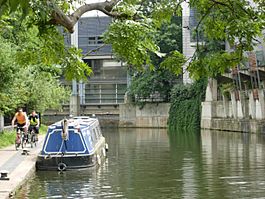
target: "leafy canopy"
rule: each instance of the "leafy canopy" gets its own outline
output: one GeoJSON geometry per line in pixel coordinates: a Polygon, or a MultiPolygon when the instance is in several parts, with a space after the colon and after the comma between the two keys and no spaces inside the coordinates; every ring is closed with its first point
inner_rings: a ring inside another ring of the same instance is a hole
{"type": "Polygon", "coordinates": [[[132,80],[129,89],[129,93],[128,93],[134,102],[141,107],[147,102],[161,100],[159,101],[169,102],[170,94],[172,87],[179,81],[178,76],[182,71],[182,66],[185,61],[184,56],[178,51],[181,51],[181,35],[180,20],[176,20],[176,17],[172,17],[172,24],[163,23],[161,27],[155,34],[156,39],[155,41],[163,53],[168,54],[168,56],[160,57],[153,53],[150,54],[151,62],[154,67],[153,69],[147,68],[140,72],[135,70],[131,70],[134,72],[132,80]],[[180,70],[177,72],[175,71],[180,70]]]}
{"type": "MultiPolygon", "coordinates": [[[[188,2],[190,7],[196,10],[197,24],[194,30],[196,35],[203,34],[207,40],[201,43],[197,42],[197,50],[188,69],[191,75],[195,78],[202,76],[214,76],[219,73],[223,73],[227,68],[236,66],[243,58],[243,52],[253,50],[257,37],[263,37],[262,32],[264,28],[264,21],[265,17],[264,10],[265,5],[263,0],[255,0],[252,2],[248,0],[235,0],[231,1],[223,0],[191,0],[188,2]],[[222,49],[215,52],[204,47],[208,45],[207,41],[227,41],[234,51],[231,53],[227,52],[222,49]],[[211,55],[206,57],[201,52],[209,53],[211,55]]],[[[115,55],[119,58],[126,61],[131,67],[135,67],[138,70],[142,70],[147,66],[151,68],[155,67],[151,61],[152,52],[161,57],[160,50],[156,42],[155,33],[158,28],[165,22],[169,22],[173,15],[181,15],[181,9],[180,4],[187,1],[181,0],[150,0],[146,1],[140,0],[112,0],[97,4],[93,9],[97,9],[114,18],[113,22],[110,26],[109,30],[105,33],[105,42],[112,44],[115,55]]],[[[53,34],[54,32],[53,25],[58,23],[66,26],[70,24],[73,25],[83,12],[79,9],[71,15],[69,15],[70,11],[74,9],[77,2],[83,5],[83,11],[90,10],[89,3],[85,5],[83,1],[75,1],[71,0],[65,1],[60,0],[46,1],[42,1],[38,0],[34,1],[28,0],[19,1],[13,0],[2,0],[0,3],[0,15],[2,19],[18,10],[22,13],[20,17],[28,20],[28,24],[33,24],[37,26],[41,33],[47,31],[42,37],[46,40],[48,45],[52,46],[61,53],[65,49],[56,44],[57,40],[53,34]]],[[[90,69],[80,62],[80,52],[73,49],[64,51],[67,58],[59,64],[65,72],[67,78],[84,78],[86,74],[90,74],[90,69]],[[73,65],[75,60],[77,64],[73,65]]],[[[163,67],[168,67],[176,73],[180,72],[178,67],[180,63],[174,66],[168,65],[173,61],[167,61],[163,67]]],[[[168,56],[173,55],[177,55],[171,52],[168,56]]],[[[181,58],[174,61],[181,61],[181,58]]]]}
{"type": "Polygon", "coordinates": [[[258,43],[259,45],[264,38],[262,32],[264,29],[265,20],[264,9],[264,2],[261,0],[256,0],[255,4],[248,0],[236,0],[232,1],[222,0],[190,0],[190,6],[196,10],[198,22],[194,30],[196,36],[203,34],[204,38],[204,42],[197,41],[196,52],[188,69],[193,77],[197,79],[203,76],[215,77],[219,74],[224,73],[227,69],[236,67],[241,62],[244,60],[243,52],[252,51],[258,43]],[[224,42],[226,42],[231,49],[231,52],[225,51],[224,42]]]}
{"type": "Polygon", "coordinates": [[[69,100],[69,91],[59,83],[58,78],[62,73],[65,67],[63,66],[64,51],[58,49],[56,45],[64,46],[62,36],[56,32],[48,36],[57,38],[56,42],[50,42],[52,41],[41,37],[37,26],[33,25],[29,27],[27,25],[26,20],[19,24],[16,19],[18,19],[16,15],[8,17],[8,16],[3,17],[1,23],[0,46],[1,44],[0,57],[1,62],[0,67],[0,84],[2,85],[0,89],[0,114],[8,113],[11,112],[19,106],[26,107],[29,109],[35,109],[41,112],[49,108],[56,108],[60,107],[62,102],[69,100]]]}

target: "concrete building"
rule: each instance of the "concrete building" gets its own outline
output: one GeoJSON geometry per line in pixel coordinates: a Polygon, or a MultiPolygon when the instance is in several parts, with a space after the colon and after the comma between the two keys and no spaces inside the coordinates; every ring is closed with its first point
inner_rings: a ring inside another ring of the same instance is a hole
{"type": "Polygon", "coordinates": [[[82,86],[79,90],[81,104],[116,104],[123,103],[124,96],[127,86],[127,71],[125,66],[122,62],[118,62],[113,56],[112,50],[110,45],[105,45],[102,40],[102,35],[107,28],[112,19],[109,17],[105,17],[91,17],[81,18],[78,24],[78,47],[82,50],[84,55],[85,55],[83,60],[92,68],[93,72],[87,84],[82,84],[82,86]]]}
{"type": "MultiPolygon", "coordinates": [[[[246,61],[241,64],[235,69],[215,79],[209,79],[207,88],[205,101],[202,103],[201,128],[206,129],[210,129],[245,132],[265,132],[265,99],[264,95],[265,91],[265,44],[262,38],[257,38],[260,42],[252,52],[245,52],[246,61]]],[[[185,2],[182,4],[183,12],[182,10],[183,18],[183,53],[188,59],[192,57],[195,51],[196,42],[193,36],[193,30],[196,25],[195,11],[189,7],[189,3],[185,2]]],[[[192,82],[184,65],[184,71],[183,82],[188,83],[192,82]]],[[[226,50],[230,51],[234,50],[226,43],[226,50]]]]}
{"type": "Polygon", "coordinates": [[[117,115],[119,111],[118,107],[120,103],[124,103],[124,97],[127,87],[127,71],[125,65],[114,58],[111,46],[103,43],[102,35],[112,20],[110,17],[104,16],[96,17],[82,17],[75,26],[75,32],[72,34],[65,34],[65,43],[69,45],[75,46],[82,50],[83,57],[83,61],[91,67],[93,71],[87,82],[77,82],[74,80],[71,82],[67,82],[63,80],[65,85],[71,86],[72,91],[72,95],[70,100],[70,104],[65,104],[62,111],[52,110],[45,112],[45,116],[52,117],[55,115],[56,119],[69,114],[75,115],[106,114],[117,115]]]}
{"type": "Polygon", "coordinates": [[[249,60],[230,72],[223,75],[215,79],[209,79],[206,94],[206,98],[202,105],[202,110],[201,127],[207,129],[211,129],[246,132],[265,132],[265,100],[264,96],[265,76],[265,72],[264,68],[265,64],[265,47],[263,41],[254,51],[246,52],[247,59],[249,60]],[[226,91],[223,89],[226,85],[226,91]]]}
{"type": "MultiPolygon", "coordinates": [[[[231,131],[248,132],[265,132],[265,99],[264,95],[265,81],[265,44],[262,38],[257,38],[260,42],[253,51],[244,53],[247,60],[238,65],[235,69],[232,69],[228,72],[214,79],[209,79],[207,87],[205,100],[202,104],[201,128],[231,131]]],[[[232,49],[226,44],[226,50],[231,51],[232,49]]]]}

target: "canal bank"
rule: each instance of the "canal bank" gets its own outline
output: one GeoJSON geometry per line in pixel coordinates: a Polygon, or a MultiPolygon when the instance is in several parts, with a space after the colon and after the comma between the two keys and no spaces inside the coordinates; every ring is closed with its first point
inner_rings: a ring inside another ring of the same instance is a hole
{"type": "Polygon", "coordinates": [[[32,148],[28,147],[24,148],[28,150],[28,155],[22,155],[22,148],[17,151],[16,151],[14,146],[13,145],[2,149],[0,149],[0,171],[6,171],[8,172],[7,177],[9,179],[6,179],[0,180],[0,199],[13,198],[11,197],[15,195],[16,191],[20,189],[28,178],[35,172],[35,164],[37,156],[41,149],[44,137],[43,135],[39,137],[39,141],[37,147],[32,148]]]}

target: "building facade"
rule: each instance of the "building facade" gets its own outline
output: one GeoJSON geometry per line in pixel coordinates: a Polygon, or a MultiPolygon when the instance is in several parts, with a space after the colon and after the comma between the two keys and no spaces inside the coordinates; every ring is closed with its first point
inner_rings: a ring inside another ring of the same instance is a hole
{"type": "Polygon", "coordinates": [[[69,82],[68,81],[62,80],[64,84],[72,89],[72,94],[70,100],[70,104],[64,104],[62,111],[52,110],[46,111],[45,115],[58,115],[59,117],[62,115],[76,115],[107,114],[118,114],[118,108],[119,104],[124,103],[124,96],[127,89],[127,70],[125,65],[114,58],[111,45],[104,44],[102,36],[108,27],[112,20],[112,18],[105,16],[99,16],[95,17],[82,17],[75,26],[75,30],[73,34],[65,33],[64,36],[66,45],[74,46],[82,50],[83,60],[89,66],[90,66],[93,72],[87,79],[87,81],[82,81],[78,82],[74,80],[69,82]]]}
{"type": "MultiPolygon", "coordinates": [[[[250,52],[244,52],[245,60],[234,69],[232,69],[226,73],[221,75],[216,78],[210,78],[208,81],[208,85],[206,91],[206,97],[202,105],[201,128],[208,129],[245,132],[265,132],[265,44],[263,38],[254,38],[259,41],[254,50],[250,52]]],[[[196,25],[196,14],[194,10],[190,8],[188,3],[184,2],[182,5],[183,11],[182,10],[183,18],[183,53],[188,59],[192,57],[195,51],[196,43],[201,41],[195,41],[193,37],[193,30],[196,25]]],[[[184,83],[189,83],[193,81],[189,78],[189,75],[187,71],[183,78],[184,83]]],[[[226,43],[226,51],[233,51],[233,48],[226,43]]],[[[184,66],[184,71],[185,73],[186,66],[184,66]]],[[[265,30],[263,36],[265,35],[265,30]]]]}
{"type": "Polygon", "coordinates": [[[123,103],[124,99],[124,95],[126,91],[127,87],[127,71],[125,66],[122,62],[118,62],[113,56],[112,49],[110,45],[105,45],[102,39],[102,35],[107,28],[110,23],[112,19],[109,17],[100,16],[102,17],[89,17],[81,18],[78,23],[78,30],[76,34],[78,34],[78,48],[82,49],[82,52],[84,56],[83,60],[92,68],[93,72],[89,78],[87,83],[79,83],[79,88],[80,104],[116,104],[123,103]]]}

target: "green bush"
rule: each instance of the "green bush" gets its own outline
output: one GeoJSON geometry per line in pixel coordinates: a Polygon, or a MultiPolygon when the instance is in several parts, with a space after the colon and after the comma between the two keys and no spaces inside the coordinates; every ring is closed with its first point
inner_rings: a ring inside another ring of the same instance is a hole
{"type": "Polygon", "coordinates": [[[47,125],[41,124],[40,131],[39,129],[40,133],[41,134],[46,134],[48,127],[47,125]]]}
{"type": "Polygon", "coordinates": [[[204,79],[202,79],[197,81],[192,84],[186,85],[178,84],[173,87],[171,94],[171,105],[169,113],[168,125],[170,129],[189,131],[192,130],[192,131],[196,130],[200,128],[201,112],[201,103],[205,96],[206,86],[207,81],[204,79]]]}
{"type": "MultiPolygon", "coordinates": [[[[4,132],[0,132],[0,148],[3,148],[11,145],[14,144],[16,136],[16,135],[15,131],[2,131],[4,132]]],[[[47,126],[42,124],[40,128],[40,134],[46,134],[48,126],[47,128],[47,126]]]]}
{"type": "Polygon", "coordinates": [[[3,131],[5,132],[1,132],[0,135],[0,148],[3,148],[10,145],[14,144],[16,135],[14,131],[10,132],[12,131],[3,131]]]}
{"type": "Polygon", "coordinates": [[[139,107],[143,107],[147,102],[169,102],[169,100],[170,92],[176,82],[179,81],[178,77],[169,71],[164,69],[158,69],[154,71],[149,70],[139,73],[132,78],[131,84],[129,88],[128,93],[133,103],[137,104],[139,107]]]}

